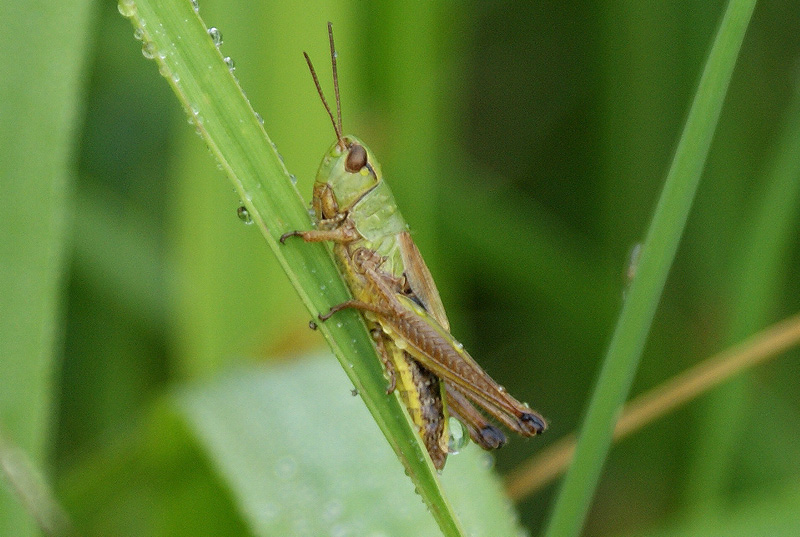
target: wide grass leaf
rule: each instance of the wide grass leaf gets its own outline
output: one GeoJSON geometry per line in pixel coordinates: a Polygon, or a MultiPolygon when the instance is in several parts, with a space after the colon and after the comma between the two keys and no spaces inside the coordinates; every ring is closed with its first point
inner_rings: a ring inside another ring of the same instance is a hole
{"type": "MultiPolygon", "coordinates": [[[[178,395],[178,406],[231,491],[253,533],[260,536],[283,535],[320,535],[435,536],[441,534],[420,500],[358,398],[350,396],[351,385],[328,354],[277,366],[238,370],[213,382],[188,388],[178,395]]],[[[442,477],[447,493],[469,536],[520,535],[515,517],[495,475],[490,471],[491,457],[472,444],[467,450],[449,458],[442,477]]]]}

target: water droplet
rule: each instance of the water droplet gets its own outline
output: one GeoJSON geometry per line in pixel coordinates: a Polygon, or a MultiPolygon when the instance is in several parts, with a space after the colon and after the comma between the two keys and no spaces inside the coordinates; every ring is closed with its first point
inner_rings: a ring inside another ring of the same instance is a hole
{"type": "Polygon", "coordinates": [[[270,142],[277,156],[282,163],[284,162],[284,160],[275,143],[271,141],[272,142],[270,142]]]}
{"type": "Polygon", "coordinates": [[[338,328],[342,328],[343,326],[342,322],[337,322],[337,326],[338,328]]]}
{"type": "Polygon", "coordinates": [[[358,396],[359,393],[357,389],[353,388],[351,391],[351,396],[355,397],[358,396]]]}
{"type": "Polygon", "coordinates": [[[324,504],[322,511],[322,517],[326,522],[330,523],[334,521],[340,517],[343,511],[343,507],[340,501],[334,499],[329,501],[324,504]]]}
{"type": "Polygon", "coordinates": [[[234,60],[230,57],[229,56],[224,58],[224,62],[232,74],[235,70],[235,65],[234,60]]]}
{"type": "Polygon", "coordinates": [[[314,534],[307,519],[301,519],[294,517],[291,522],[291,534],[300,537],[310,537],[314,534]]]}
{"type": "Polygon", "coordinates": [[[281,508],[279,505],[269,502],[262,502],[258,504],[258,510],[259,516],[268,521],[275,519],[281,512],[281,508]]]}
{"type": "Polygon", "coordinates": [[[453,455],[458,454],[460,450],[464,448],[468,442],[469,436],[465,426],[458,420],[451,417],[448,421],[449,434],[448,443],[448,452],[453,455]]]}
{"type": "Polygon", "coordinates": [[[279,478],[283,480],[291,480],[294,476],[297,470],[297,463],[293,458],[286,456],[278,460],[274,469],[274,474],[279,478]]]}
{"type": "Polygon", "coordinates": [[[454,344],[457,349],[457,350],[462,351],[464,347],[462,343],[456,341],[454,344]]]}
{"type": "Polygon", "coordinates": [[[349,525],[338,523],[340,524],[335,524],[330,527],[330,533],[331,537],[347,537],[355,534],[351,532],[349,525]]]}
{"type": "Polygon", "coordinates": [[[255,113],[257,121],[262,125],[264,124],[264,120],[262,116],[257,112],[255,113]]]}
{"type": "Polygon", "coordinates": [[[199,12],[199,1],[197,0],[191,0],[191,2],[193,9],[196,13],[199,12]]]}
{"type": "Polygon", "coordinates": [[[222,35],[220,31],[216,27],[208,28],[208,34],[211,38],[215,46],[219,47],[223,42],[222,35]]]}
{"type": "Polygon", "coordinates": [[[290,174],[290,180],[294,186],[295,185],[297,184],[297,178],[294,174],[290,174]]]}
{"type": "Polygon", "coordinates": [[[143,36],[144,32],[142,28],[136,28],[134,32],[134,38],[139,41],[143,40],[143,36]]]}
{"type": "Polygon", "coordinates": [[[188,123],[195,126],[199,131],[199,126],[203,124],[203,119],[200,114],[199,109],[192,105],[191,104],[189,111],[190,115],[188,119],[188,123]]]}
{"type": "Polygon", "coordinates": [[[640,257],[641,257],[642,243],[636,243],[631,249],[629,254],[627,271],[626,275],[629,282],[633,279],[635,275],[637,270],[640,257]]]}
{"type": "Polygon", "coordinates": [[[317,323],[313,320],[311,320],[308,325],[311,330],[317,330],[318,328],[318,327],[317,323]]]}
{"type": "Polygon", "coordinates": [[[129,18],[135,15],[137,11],[136,3],[132,0],[120,0],[118,3],[118,9],[119,13],[125,17],[129,18]]]}
{"type": "Polygon", "coordinates": [[[628,261],[625,273],[625,281],[623,291],[623,300],[627,299],[628,290],[633,282],[637,272],[641,255],[642,247],[642,243],[636,243],[629,252],[628,261]]]}
{"type": "Polygon", "coordinates": [[[147,59],[154,59],[156,51],[154,43],[147,41],[149,42],[144,42],[142,48],[142,52],[143,56],[147,59]]]}
{"type": "Polygon", "coordinates": [[[245,206],[239,206],[237,209],[237,217],[243,222],[247,225],[253,224],[252,218],[248,210],[245,206]]]}

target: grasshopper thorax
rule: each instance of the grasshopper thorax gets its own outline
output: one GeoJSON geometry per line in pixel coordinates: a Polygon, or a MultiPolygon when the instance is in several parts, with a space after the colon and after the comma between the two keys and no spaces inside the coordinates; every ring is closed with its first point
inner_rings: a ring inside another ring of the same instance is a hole
{"type": "Polygon", "coordinates": [[[323,202],[320,207],[315,207],[320,218],[332,218],[351,209],[362,197],[378,185],[382,181],[380,169],[370,149],[354,136],[345,136],[336,141],[326,153],[319,167],[314,188],[314,198],[323,202]]]}

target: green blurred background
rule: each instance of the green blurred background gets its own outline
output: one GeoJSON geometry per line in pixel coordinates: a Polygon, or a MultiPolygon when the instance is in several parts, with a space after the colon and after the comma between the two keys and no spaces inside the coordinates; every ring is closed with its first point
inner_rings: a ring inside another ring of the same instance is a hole
{"type": "MultiPolygon", "coordinates": [[[[549,418],[552,428],[540,440],[513,440],[495,456],[501,474],[577,427],[623,298],[629,253],[642,240],[725,3],[720,1],[640,2],[320,2],[272,3],[200,0],[200,17],[223,34],[222,53],[235,61],[235,73],[307,200],[320,157],[334,137],[300,52],[308,51],[331,98],[325,22],[332,20],[338,47],[344,128],[367,142],[375,153],[442,293],[455,334],[496,380],[549,418]]],[[[112,2],[67,2],[39,20],[25,17],[38,3],[22,1],[2,8],[16,22],[15,48],[39,47],[40,65],[10,53],[4,61],[17,64],[19,78],[5,78],[3,115],[23,121],[5,134],[30,131],[33,151],[59,155],[48,172],[60,179],[13,198],[18,211],[2,213],[4,266],[30,241],[50,240],[56,254],[40,290],[51,293],[40,313],[50,324],[35,371],[5,366],[2,426],[13,441],[30,449],[78,526],[103,534],[150,535],[251,534],[199,441],[157,410],[176,389],[263,362],[288,362],[325,344],[307,325],[309,317],[256,229],[236,218],[239,201],[154,64],[144,59],[130,23],[112,2]],[[14,436],[14,404],[35,406],[40,420],[22,441],[14,436]],[[13,97],[43,102],[42,121],[26,124],[13,97]],[[28,234],[24,222],[53,216],[55,231],[28,234]],[[197,529],[185,524],[199,501],[205,510],[197,529]],[[129,525],[142,512],[141,528],[129,525]]],[[[800,14],[796,2],[776,1],[759,4],[746,37],[690,221],[664,294],[634,388],[638,393],[799,309],[797,228],[800,139],[798,89],[800,14]]],[[[800,509],[800,450],[797,352],[738,378],[614,447],[587,524],[586,535],[704,534],[704,523],[736,513],[744,529],[766,511],[778,519],[800,509]]],[[[537,534],[556,489],[551,487],[519,504],[521,522],[537,534]]],[[[19,153],[6,152],[3,161],[3,193],[37,169],[18,167],[19,153]]],[[[10,298],[1,312],[5,342],[32,337],[16,323],[10,298]]],[[[20,285],[10,269],[2,285],[20,285]]],[[[288,398],[287,407],[309,404],[288,398]]]]}

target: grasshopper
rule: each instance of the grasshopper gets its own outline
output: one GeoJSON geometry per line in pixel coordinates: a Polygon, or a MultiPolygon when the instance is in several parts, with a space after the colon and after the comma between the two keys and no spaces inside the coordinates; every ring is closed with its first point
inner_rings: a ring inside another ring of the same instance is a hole
{"type": "Polygon", "coordinates": [[[314,183],[312,204],[316,217],[316,230],[292,231],[281,235],[280,242],[297,235],[307,242],[332,242],[335,260],[354,298],[334,306],[319,319],[324,321],[340,310],[352,308],[362,312],[388,379],[387,393],[398,390],[436,469],[442,470],[449,452],[448,414],[463,424],[473,441],[486,450],[497,449],[506,443],[505,434],[474,407],[479,407],[509,429],[523,436],[535,436],[547,429],[544,418],[511,396],[487,374],[452,336],[446,314],[433,279],[410,234],[372,152],[356,137],[343,134],[335,48],[331,23],[328,28],[337,114],[336,119],[326,100],[309,56],[304,54],[320,97],[333,125],[337,139],[323,158],[314,183]]]}

